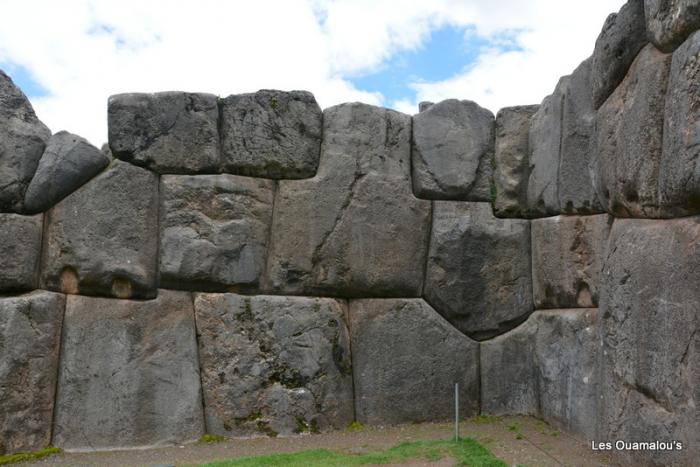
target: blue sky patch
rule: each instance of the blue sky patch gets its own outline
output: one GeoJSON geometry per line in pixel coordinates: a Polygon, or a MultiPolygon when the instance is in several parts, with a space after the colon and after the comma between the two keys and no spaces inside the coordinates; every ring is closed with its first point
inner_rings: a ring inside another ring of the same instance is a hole
{"type": "Polygon", "coordinates": [[[16,64],[2,62],[4,63],[0,63],[0,68],[8,74],[13,81],[25,94],[29,99],[47,96],[50,93],[42,85],[35,81],[30,72],[26,68],[16,64]]]}

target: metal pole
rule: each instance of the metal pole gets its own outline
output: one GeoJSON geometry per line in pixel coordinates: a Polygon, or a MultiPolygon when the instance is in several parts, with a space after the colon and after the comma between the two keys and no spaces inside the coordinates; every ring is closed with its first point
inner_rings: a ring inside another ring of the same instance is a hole
{"type": "Polygon", "coordinates": [[[455,416],[454,437],[455,441],[459,441],[459,395],[458,390],[459,386],[458,383],[455,383],[454,402],[455,400],[455,416]]]}

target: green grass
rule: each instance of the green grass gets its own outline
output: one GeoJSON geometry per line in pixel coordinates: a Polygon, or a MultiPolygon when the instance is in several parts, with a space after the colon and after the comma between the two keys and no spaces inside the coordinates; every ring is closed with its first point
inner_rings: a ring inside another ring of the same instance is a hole
{"type": "Polygon", "coordinates": [[[369,452],[361,454],[352,454],[332,451],[327,449],[308,450],[290,454],[281,454],[247,457],[212,462],[204,465],[206,467],[332,467],[356,466],[360,465],[400,463],[409,460],[417,460],[436,461],[448,456],[454,458],[458,465],[477,467],[506,467],[506,464],[495,457],[485,448],[471,438],[465,438],[458,441],[418,441],[401,443],[387,450],[369,452]]]}
{"type": "Polygon", "coordinates": [[[20,453],[5,455],[0,455],[0,465],[4,465],[14,463],[32,460],[37,460],[48,456],[54,454],[60,453],[61,449],[54,447],[50,446],[40,450],[31,452],[24,453],[20,453]]]}
{"type": "Polygon", "coordinates": [[[227,439],[223,436],[214,434],[205,434],[197,441],[200,443],[216,443],[225,441],[227,439]]]}
{"type": "Polygon", "coordinates": [[[357,421],[352,421],[347,427],[346,431],[349,432],[356,432],[362,430],[364,427],[361,423],[357,421]]]}
{"type": "Polygon", "coordinates": [[[492,424],[497,422],[500,421],[500,418],[495,416],[487,415],[479,415],[470,419],[471,422],[475,424],[481,425],[492,424]]]}

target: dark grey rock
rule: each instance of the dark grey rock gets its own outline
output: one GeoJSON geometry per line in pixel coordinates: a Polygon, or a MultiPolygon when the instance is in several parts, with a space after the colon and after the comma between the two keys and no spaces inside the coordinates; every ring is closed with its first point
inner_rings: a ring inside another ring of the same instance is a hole
{"type": "Polygon", "coordinates": [[[41,291],[15,297],[0,298],[0,454],[39,450],[50,444],[61,331],[65,302],[64,295],[41,291]]]}
{"type": "Polygon", "coordinates": [[[274,181],[229,175],[166,175],[161,177],[160,194],[160,264],[161,284],[166,287],[178,289],[183,288],[202,291],[215,290],[225,291],[237,288],[254,290],[265,267],[266,253],[273,208],[274,181]]]}
{"type": "Polygon", "coordinates": [[[490,196],[493,168],[494,130],[494,118],[491,112],[470,101],[451,99],[432,105],[413,118],[412,160],[413,190],[419,198],[481,201],[490,201],[490,196]]]}
{"type": "Polygon", "coordinates": [[[660,51],[671,52],[682,43],[691,34],[700,28],[700,0],[644,0],[644,5],[648,38],[660,51]]]}
{"type": "Polygon", "coordinates": [[[442,202],[436,201],[434,205],[432,232],[426,270],[424,297],[433,307],[458,329],[473,338],[479,340],[489,338],[513,328],[526,319],[533,310],[530,253],[530,226],[528,220],[516,219],[501,219],[494,217],[489,203],[442,202]]]}
{"type": "Polygon", "coordinates": [[[144,301],[120,300],[68,295],[67,300],[58,383],[53,444],[64,449],[100,449],[140,447],[178,443],[198,439],[204,432],[200,381],[192,297],[189,293],[160,290],[156,300],[144,301]]]}
{"type": "Polygon", "coordinates": [[[479,344],[460,333],[421,299],[350,300],[349,322],[353,356],[356,419],[363,424],[390,424],[429,421],[444,421],[454,417],[454,385],[459,382],[460,417],[470,417],[479,411],[479,344]]]}
{"type": "Polygon", "coordinates": [[[296,91],[286,92],[274,90],[262,90],[255,93],[236,95],[232,95],[224,99],[222,105],[222,164],[224,171],[237,174],[280,179],[296,179],[313,177],[318,167],[321,141],[322,121],[322,112],[313,95],[305,91],[296,91]]]}
{"type": "Polygon", "coordinates": [[[110,158],[79,136],[67,132],[61,131],[50,138],[38,165],[36,172],[29,185],[25,194],[24,209],[29,212],[42,212],[47,210],[95,176],[110,163],[110,158]]]}
{"type": "Polygon", "coordinates": [[[342,429],[354,420],[352,378],[349,336],[345,322],[346,304],[337,300],[322,298],[267,296],[248,297],[231,294],[196,294],[195,305],[207,431],[227,436],[274,435],[342,429]]]}
{"type": "Polygon", "coordinates": [[[28,99],[6,74],[0,70],[0,212],[21,212],[25,191],[34,174],[47,142],[51,134],[50,130],[38,119],[28,99]]]}
{"type": "Polygon", "coordinates": [[[622,453],[632,465],[694,465],[700,457],[700,413],[696,405],[700,397],[700,299],[698,259],[700,255],[700,216],[665,221],[653,220],[616,219],[611,229],[608,252],[604,264],[600,301],[601,335],[600,424],[597,439],[611,440],[683,442],[683,451],[643,451],[622,453]]]}
{"type": "Polygon", "coordinates": [[[119,94],[110,97],[108,103],[108,119],[109,145],[115,157],[150,169],[159,173],[215,173],[219,171],[220,149],[218,126],[219,120],[217,97],[209,94],[177,92],[164,92],[152,94],[140,93],[119,94]]]}
{"type": "Polygon", "coordinates": [[[43,215],[27,216],[15,214],[0,214],[0,292],[24,290],[30,290],[36,288],[38,271],[41,252],[43,215]]]}
{"type": "Polygon", "coordinates": [[[317,175],[313,179],[279,182],[274,209],[271,245],[268,262],[269,288],[277,293],[353,296],[419,296],[422,288],[424,263],[429,233],[430,202],[417,199],[412,195],[410,177],[410,117],[391,110],[356,103],[327,108],[324,114],[324,136],[321,161],[317,175]]]}
{"type": "Polygon", "coordinates": [[[604,24],[601,32],[596,41],[591,64],[591,78],[593,104],[596,109],[600,107],[622,81],[638,52],[647,44],[644,5],[644,0],[628,0],[617,13],[610,14],[604,24]]]}
{"type": "Polygon", "coordinates": [[[60,202],[47,213],[42,266],[42,287],[71,294],[104,295],[122,298],[153,298],[156,294],[156,275],[158,240],[158,182],[156,174],[121,161],[115,160],[109,168],[60,202]]]}
{"type": "Polygon", "coordinates": [[[612,221],[607,214],[588,216],[562,216],[533,220],[531,224],[532,248],[532,274],[533,292],[535,308],[585,308],[596,307],[598,303],[598,294],[603,257],[609,232],[609,225],[612,221]]]}

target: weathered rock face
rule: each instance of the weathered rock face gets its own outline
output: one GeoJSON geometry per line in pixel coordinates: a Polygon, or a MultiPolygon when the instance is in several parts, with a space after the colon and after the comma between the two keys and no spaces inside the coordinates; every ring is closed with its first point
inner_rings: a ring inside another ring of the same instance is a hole
{"type": "Polygon", "coordinates": [[[64,295],[41,291],[15,297],[0,298],[0,454],[41,449],[50,444],[61,330],[65,303],[64,295]]]}
{"type": "Polygon", "coordinates": [[[24,209],[29,212],[42,212],[47,210],[95,176],[110,163],[110,158],[79,136],[67,132],[61,131],[50,138],[38,165],[36,172],[29,185],[25,194],[24,209]]]}
{"type": "Polygon", "coordinates": [[[458,329],[473,338],[481,340],[502,333],[523,321],[533,310],[532,297],[530,251],[530,230],[529,221],[520,219],[499,219],[494,217],[489,203],[468,203],[435,201],[434,206],[432,234],[428,256],[424,292],[425,299],[451,323],[458,329]]]}
{"type": "Polygon", "coordinates": [[[600,303],[602,352],[600,389],[602,406],[599,416],[600,428],[597,439],[653,441],[682,441],[684,450],[678,452],[646,451],[625,454],[634,459],[636,465],[692,465],[700,456],[700,414],[695,405],[700,398],[700,291],[696,285],[700,282],[698,263],[700,256],[700,216],[666,221],[617,219],[612,226],[608,253],[604,264],[600,303]]]}
{"type": "Polygon", "coordinates": [[[489,201],[493,172],[494,118],[492,113],[471,101],[451,99],[430,106],[413,117],[412,159],[414,192],[419,198],[480,201],[489,201]]]}
{"type": "Polygon", "coordinates": [[[24,216],[16,214],[0,214],[0,292],[24,290],[30,290],[36,288],[41,248],[43,216],[39,215],[31,216],[24,216]]]}
{"type": "Polygon", "coordinates": [[[432,420],[447,420],[454,416],[453,396],[455,383],[459,383],[460,415],[465,418],[476,414],[479,406],[478,361],[479,344],[470,339],[451,326],[421,299],[385,299],[381,300],[350,300],[349,320],[353,357],[356,420],[364,424],[404,423],[432,420]]]}
{"type": "Polygon", "coordinates": [[[156,293],[156,267],[158,243],[157,221],[158,217],[157,176],[147,170],[116,160],[109,168],[60,202],[47,215],[47,226],[44,241],[44,256],[42,264],[42,283],[45,288],[71,294],[104,295],[122,298],[153,298],[156,293]]]}
{"type": "Polygon", "coordinates": [[[200,290],[255,289],[264,270],[274,196],[274,181],[229,175],[200,175],[196,176],[166,175],[161,178],[160,237],[160,272],[162,285],[171,288],[200,290]]]}
{"type": "Polygon", "coordinates": [[[49,129],[39,120],[27,98],[5,73],[0,70],[0,212],[22,212],[22,203],[26,189],[35,171],[51,133],[49,129]]]}
{"type": "Polygon", "coordinates": [[[214,173],[219,171],[220,148],[219,141],[217,96],[207,94],[177,92],[165,92],[152,94],[135,93],[114,95],[109,98],[108,109],[109,144],[115,157],[146,167],[159,173],[214,173]]]}
{"type": "Polygon", "coordinates": [[[67,298],[62,350],[59,372],[53,444],[64,449],[104,449],[168,444],[198,439],[204,431],[199,370],[192,298],[189,293],[160,290],[157,300],[138,301],[72,296],[67,298]]]}
{"type": "Polygon", "coordinates": [[[661,157],[664,108],[664,99],[671,57],[656,50],[652,45],[647,45],[633,63],[626,78],[598,111],[596,122],[596,155],[592,163],[599,199],[609,213],[619,217],[657,217],[665,214],[659,209],[658,190],[659,166],[661,157]]]}
{"type": "Polygon", "coordinates": [[[321,141],[322,121],[322,112],[313,95],[305,91],[286,92],[273,90],[262,90],[255,93],[229,96],[222,101],[222,163],[225,171],[237,174],[279,179],[283,178],[294,179],[313,177],[318,167],[321,141]]]}
{"type": "Polygon", "coordinates": [[[496,116],[495,127],[495,165],[493,177],[496,193],[495,202],[493,199],[494,211],[500,217],[518,217],[527,215],[527,189],[529,176],[528,143],[530,124],[530,120],[540,106],[533,105],[531,106],[520,106],[501,109],[496,116]]]}
{"type": "Polygon", "coordinates": [[[317,176],[308,180],[279,182],[274,209],[271,246],[268,262],[269,287],[277,293],[353,296],[420,296],[423,278],[423,266],[427,248],[430,211],[430,202],[416,199],[411,192],[409,153],[410,117],[393,111],[361,104],[345,104],[324,110],[324,137],[320,167],[317,176]]]}
{"type": "Polygon", "coordinates": [[[644,0],[644,5],[648,37],[657,48],[665,52],[671,52],[685,40],[691,33],[700,28],[700,1],[696,0],[644,0]]]}
{"type": "Polygon", "coordinates": [[[348,333],[345,321],[345,303],[331,299],[270,296],[247,297],[233,294],[196,294],[195,303],[207,432],[230,436],[247,436],[257,434],[275,435],[344,428],[354,419],[351,358],[348,333]]]}
{"type": "Polygon", "coordinates": [[[605,214],[590,216],[562,216],[533,220],[531,224],[532,248],[532,281],[535,308],[588,308],[597,306],[602,260],[612,219],[605,214]]]}

